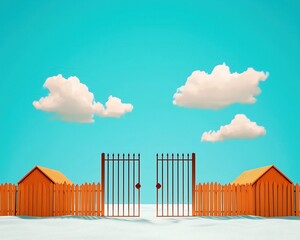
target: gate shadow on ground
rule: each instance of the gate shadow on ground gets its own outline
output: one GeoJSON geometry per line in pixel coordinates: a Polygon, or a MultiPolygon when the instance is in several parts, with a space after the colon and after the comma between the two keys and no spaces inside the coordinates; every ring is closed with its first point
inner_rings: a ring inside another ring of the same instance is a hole
{"type": "Polygon", "coordinates": [[[119,222],[135,222],[140,223],[153,224],[152,221],[144,218],[132,217],[128,218],[124,217],[125,218],[115,217],[107,217],[89,216],[60,216],[46,217],[42,217],[24,216],[17,216],[17,218],[18,218],[26,220],[45,220],[54,219],[52,220],[59,219],[68,219],[85,220],[89,221],[100,220],[121,221],[119,222]]]}

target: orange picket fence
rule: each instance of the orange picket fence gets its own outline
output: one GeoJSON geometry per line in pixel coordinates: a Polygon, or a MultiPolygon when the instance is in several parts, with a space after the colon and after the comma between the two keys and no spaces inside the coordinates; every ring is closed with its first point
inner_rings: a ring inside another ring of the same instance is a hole
{"type": "Polygon", "coordinates": [[[0,215],[15,215],[38,216],[56,216],[69,215],[92,216],[104,216],[104,204],[101,183],[94,184],[73,185],[61,184],[19,184],[18,189],[13,184],[8,184],[0,185],[0,192],[1,196],[0,201],[0,215]]]}
{"type": "Polygon", "coordinates": [[[294,185],[290,184],[282,184],[270,182],[263,183],[259,183],[254,186],[252,185],[239,185],[231,184],[223,185],[215,183],[196,184],[195,195],[195,209],[194,216],[225,216],[248,215],[252,215],[268,217],[279,216],[300,216],[300,191],[299,184],[294,185]]]}
{"type": "Polygon", "coordinates": [[[16,214],[16,195],[17,189],[15,185],[11,184],[0,184],[0,216],[11,216],[16,214]]]}

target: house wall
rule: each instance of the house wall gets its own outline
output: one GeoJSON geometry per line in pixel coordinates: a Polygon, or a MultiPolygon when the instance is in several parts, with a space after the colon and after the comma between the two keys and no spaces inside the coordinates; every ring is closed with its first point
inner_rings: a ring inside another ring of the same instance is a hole
{"type": "Polygon", "coordinates": [[[25,179],[22,179],[24,180],[20,183],[29,184],[42,183],[46,183],[51,184],[52,182],[38,169],[33,170],[25,179]]]}
{"type": "Polygon", "coordinates": [[[280,173],[274,168],[272,167],[256,182],[257,183],[255,184],[269,181],[271,182],[282,183],[286,183],[290,184],[290,182],[280,173]]]}

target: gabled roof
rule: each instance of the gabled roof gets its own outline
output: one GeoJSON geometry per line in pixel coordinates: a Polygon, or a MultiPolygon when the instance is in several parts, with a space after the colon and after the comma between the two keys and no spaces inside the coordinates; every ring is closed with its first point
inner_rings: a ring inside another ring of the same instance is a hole
{"type": "Polygon", "coordinates": [[[268,165],[270,166],[267,166],[255,169],[249,170],[244,172],[233,181],[232,184],[253,184],[259,180],[262,176],[272,168],[276,169],[279,173],[291,183],[293,182],[287,177],[277,168],[273,165],[268,165]]]}
{"type": "Polygon", "coordinates": [[[66,182],[68,184],[73,184],[65,175],[60,172],[56,170],[51,169],[40,166],[36,166],[19,181],[18,184],[20,183],[29,175],[36,169],[37,169],[43,173],[46,177],[54,183],[58,183],[60,184],[66,182]]]}

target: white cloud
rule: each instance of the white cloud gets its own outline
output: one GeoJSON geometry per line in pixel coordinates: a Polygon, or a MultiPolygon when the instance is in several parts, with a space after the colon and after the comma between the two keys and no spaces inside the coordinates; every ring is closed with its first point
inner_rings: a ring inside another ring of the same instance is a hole
{"type": "Polygon", "coordinates": [[[90,92],[87,86],[81,83],[77,77],[73,76],[66,79],[61,75],[50,77],[45,81],[44,87],[50,91],[48,96],[44,97],[37,101],[32,102],[34,107],[39,110],[55,113],[60,118],[64,121],[75,122],[94,122],[94,115],[97,115],[105,117],[119,117],[125,114],[132,111],[133,107],[131,104],[122,103],[120,98],[110,96],[106,104],[106,108],[99,102],[94,101],[94,94],[90,92]]]}
{"type": "Polygon", "coordinates": [[[243,114],[237,114],[231,122],[230,124],[223,126],[222,125],[218,131],[213,131],[205,132],[203,133],[201,141],[214,142],[219,141],[223,141],[227,139],[245,139],[254,138],[265,135],[266,131],[264,127],[260,126],[257,125],[256,122],[252,122],[243,114]]]}
{"type": "Polygon", "coordinates": [[[241,73],[230,73],[229,67],[224,64],[215,66],[211,74],[209,74],[204,71],[194,71],[188,78],[184,86],[181,86],[174,95],[173,104],[178,106],[195,108],[212,109],[220,109],[235,103],[252,104],[256,102],[256,97],[261,91],[258,86],[259,82],[267,79],[269,73],[259,72],[255,71],[253,68],[249,68],[245,71],[241,73]]]}

